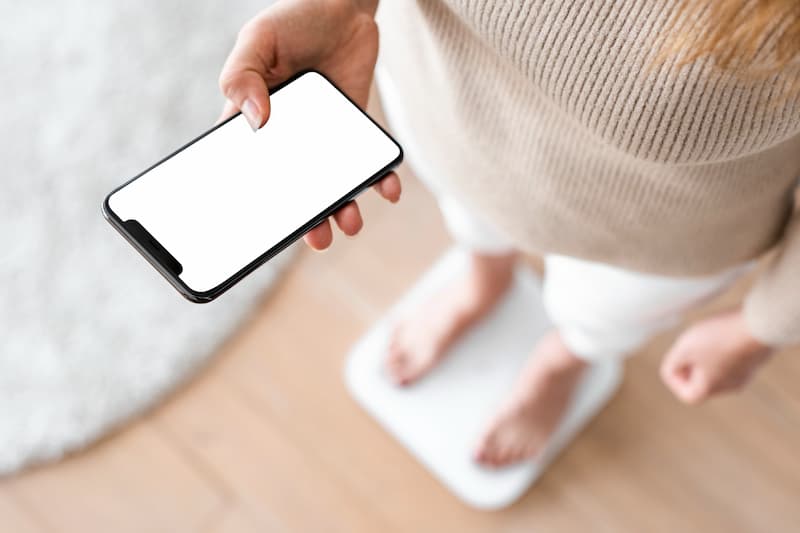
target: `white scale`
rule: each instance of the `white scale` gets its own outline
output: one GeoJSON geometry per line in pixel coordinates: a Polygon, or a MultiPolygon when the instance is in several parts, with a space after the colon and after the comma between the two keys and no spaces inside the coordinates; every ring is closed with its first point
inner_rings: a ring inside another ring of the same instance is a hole
{"type": "Polygon", "coordinates": [[[516,269],[513,285],[496,309],[453,347],[439,366],[418,382],[405,389],[394,385],[386,374],[384,360],[392,324],[405,310],[414,308],[466,266],[466,254],[452,249],[442,257],[422,278],[353,348],[346,363],[345,380],[353,396],[380,424],[402,444],[446,487],[467,504],[480,509],[499,509],[516,501],[537,479],[554,458],[600,410],[617,390],[622,377],[622,365],[618,362],[607,362],[595,365],[586,374],[565,419],[540,458],[501,469],[484,468],[473,461],[473,452],[482,431],[510,390],[537,340],[550,326],[542,305],[538,279],[530,269],[520,266],[516,269]]]}

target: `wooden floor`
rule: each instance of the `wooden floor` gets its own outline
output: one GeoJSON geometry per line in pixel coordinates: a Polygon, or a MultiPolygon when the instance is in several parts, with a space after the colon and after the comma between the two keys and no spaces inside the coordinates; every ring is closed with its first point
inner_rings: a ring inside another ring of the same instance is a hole
{"type": "MultiPolygon", "coordinates": [[[[783,532],[800,531],[800,351],[782,353],[745,393],[693,409],[678,404],[658,381],[657,364],[672,335],[660,337],[628,364],[627,378],[618,396],[519,503],[502,512],[479,512],[463,506],[355,405],[342,384],[342,363],[350,345],[448,245],[434,202],[415,180],[407,178],[403,201],[397,206],[384,205],[370,191],[363,205],[367,226],[357,241],[340,238],[332,250],[320,254],[304,251],[294,268],[248,323],[225,345],[214,362],[158,409],[80,455],[0,482],[0,529],[3,533],[56,532],[175,532],[244,533],[271,531],[304,532],[405,532],[624,531],[783,532]]],[[[729,305],[745,288],[740,286],[715,307],[729,305]]]]}

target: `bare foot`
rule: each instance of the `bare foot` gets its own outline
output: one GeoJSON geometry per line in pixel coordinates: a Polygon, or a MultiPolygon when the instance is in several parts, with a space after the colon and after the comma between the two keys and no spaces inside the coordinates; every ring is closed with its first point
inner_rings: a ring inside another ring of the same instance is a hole
{"type": "Polygon", "coordinates": [[[541,451],[560,422],[569,406],[574,390],[588,365],[568,351],[557,332],[553,331],[542,338],[537,345],[527,365],[515,386],[509,399],[491,422],[475,453],[475,459],[486,466],[502,467],[536,456],[541,451]]]}
{"type": "Polygon", "coordinates": [[[420,378],[435,366],[455,340],[471,326],[490,311],[505,293],[512,281],[515,255],[480,255],[472,254],[469,269],[461,275],[453,279],[427,302],[398,323],[393,331],[386,362],[389,375],[398,385],[407,386],[420,378]]]}

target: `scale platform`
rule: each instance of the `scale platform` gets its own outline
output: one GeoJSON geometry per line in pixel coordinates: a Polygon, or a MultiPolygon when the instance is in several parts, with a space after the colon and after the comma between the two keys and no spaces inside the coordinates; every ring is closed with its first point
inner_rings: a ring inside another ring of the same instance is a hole
{"type": "Polygon", "coordinates": [[[360,405],[403,445],[442,483],[466,504],[481,509],[498,509],[512,504],[533,484],[552,460],[600,410],[617,390],[622,377],[622,365],[615,361],[595,365],[587,373],[564,421],[545,450],[538,459],[499,469],[483,467],[473,461],[473,451],[486,425],[510,390],[538,338],[551,327],[542,306],[538,279],[529,268],[518,266],[512,287],[497,308],[452,348],[446,357],[432,372],[410,387],[402,388],[392,383],[385,370],[384,361],[392,325],[397,317],[420,304],[439,287],[467,266],[467,254],[453,248],[443,256],[399,302],[353,347],[345,366],[345,380],[351,393],[360,405]]]}

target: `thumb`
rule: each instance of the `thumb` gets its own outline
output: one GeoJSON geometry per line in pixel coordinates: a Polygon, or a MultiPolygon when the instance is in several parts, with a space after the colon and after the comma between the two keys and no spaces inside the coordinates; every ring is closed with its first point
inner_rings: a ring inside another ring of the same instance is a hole
{"type": "Polygon", "coordinates": [[[671,357],[669,353],[663,363],[661,369],[661,378],[668,387],[678,399],[688,404],[696,404],[705,399],[708,395],[708,382],[702,368],[693,361],[677,357],[671,357]]]}
{"type": "Polygon", "coordinates": [[[258,40],[254,30],[243,30],[239,35],[233,50],[226,61],[219,79],[219,86],[226,99],[242,112],[254,131],[263,126],[269,117],[270,107],[267,84],[265,80],[264,65],[260,58],[263,50],[265,39],[258,40]]]}

